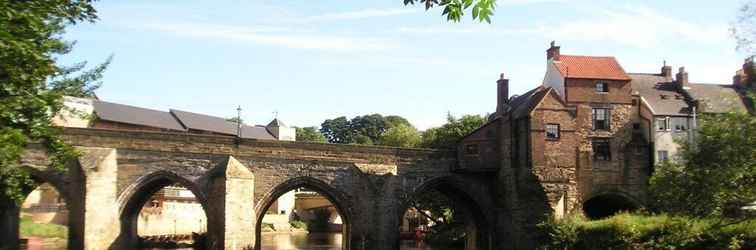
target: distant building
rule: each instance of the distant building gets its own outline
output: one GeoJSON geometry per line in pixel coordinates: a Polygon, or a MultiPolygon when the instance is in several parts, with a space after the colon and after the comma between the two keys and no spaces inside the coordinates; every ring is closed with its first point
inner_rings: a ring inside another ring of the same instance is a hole
{"type": "MultiPolygon", "coordinates": [[[[265,126],[253,126],[242,124],[240,132],[237,123],[218,117],[172,109],[167,112],[94,99],[67,97],[63,98],[65,107],[53,121],[55,125],[65,127],[90,128],[119,130],[172,132],[229,136],[237,136],[239,131],[241,138],[248,139],[292,141],[296,140],[295,129],[287,126],[277,118],[265,126]]],[[[168,186],[157,192],[144,206],[140,215],[138,233],[145,235],[151,235],[172,233],[179,234],[186,234],[205,230],[206,219],[204,212],[190,190],[180,186],[168,186]]],[[[52,222],[66,225],[67,215],[65,204],[51,186],[44,185],[31,193],[24,210],[32,215],[35,221],[42,223],[52,222]]],[[[293,212],[295,199],[294,190],[281,196],[270,209],[283,214],[286,219],[293,212]]]]}

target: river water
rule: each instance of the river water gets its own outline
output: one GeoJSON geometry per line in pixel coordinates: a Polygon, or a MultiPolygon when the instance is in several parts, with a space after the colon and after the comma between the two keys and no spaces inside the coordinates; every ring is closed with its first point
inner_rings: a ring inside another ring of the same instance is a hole
{"type": "MultiPolygon", "coordinates": [[[[264,233],[261,240],[262,246],[262,250],[342,250],[342,234],[340,233],[291,233],[264,233]]],[[[427,245],[422,242],[418,242],[411,240],[407,240],[400,243],[400,250],[464,250],[457,248],[435,247],[427,245]]]]}
{"type": "MultiPolygon", "coordinates": [[[[342,233],[315,233],[277,234],[273,234],[263,234],[261,240],[262,246],[262,250],[342,250],[342,233]]],[[[411,240],[409,241],[402,241],[400,245],[400,250],[459,250],[454,248],[432,247],[420,242],[411,241],[411,240]]]]}

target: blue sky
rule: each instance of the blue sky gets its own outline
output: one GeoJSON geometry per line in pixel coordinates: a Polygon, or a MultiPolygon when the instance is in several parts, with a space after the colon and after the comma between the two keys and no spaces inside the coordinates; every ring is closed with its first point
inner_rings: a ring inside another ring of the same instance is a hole
{"type": "Polygon", "coordinates": [[[482,114],[495,110],[495,82],[500,72],[510,78],[510,92],[517,95],[541,84],[545,70],[545,52],[551,40],[556,40],[564,54],[603,55],[616,56],[627,72],[657,72],[665,60],[675,68],[685,65],[693,82],[728,84],[745,56],[735,51],[728,29],[740,1],[640,1],[500,0],[491,24],[472,22],[468,16],[460,23],[446,23],[439,9],[426,12],[419,6],[403,6],[402,0],[351,1],[322,0],[194,1],[180,0],[106,1],[97,2],[100,20],[93,24],[81,24],[70,29],[64,37],[78,42],[72,54],[60,58],[65,63],[87,60],[95,64],[114,54],[114,60],[104,79],[104,86],[96,93],[103,100],[162,110],[172,108],[226,117],[235,116],[237,105],[242,105],[245,122],[263,125],[272,119],[274,110],[289,125],[316,126],[327,118],[375,113],[401,115],[421,129],[443,124],[446,114],[482,114]]]}

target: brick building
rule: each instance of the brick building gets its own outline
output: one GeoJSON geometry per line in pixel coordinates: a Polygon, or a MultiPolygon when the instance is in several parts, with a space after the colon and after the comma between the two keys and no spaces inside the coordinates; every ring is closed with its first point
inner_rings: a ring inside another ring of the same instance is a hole
{"type": "Polygon", "coordinates": [[[648,140],[643,136],[641,125],[644,121],[640,114],[640,97],[632,91],[631,79],[614,57],[562,55],[559,47],[553,44],[547,51],[547,69],[542,85],[521,95],[509,96],[508,90],[509,80],[502,75],[498,82],[498,98],[496,111],[487,124],[461,141],[460,148],[460,171],[484,171],[502,168],[508,171],[500,171],[500,178],[511,178],[519,182],[531,182],[535,185],[518,185],[522,187],[538,187],[531,190],[517,190],[515,199],[519,201],[514,209],[527,212],[528,207],[538,202],[540,193],[546,197],[550,207],[557,216],[583,209],[591,216],[601,216],[616,210],[636,208],[644,197],[644,190],[650,167],[648,140]]]}
{"type": "Polygon", "coordinates": [[[743,97],[744,90],[755,89],[756,68],[752,59],[747,60],[742,69],[737,71],[732,85],[692,83],[683,67],[673,76],[671,66],[664,65],[659,73],[627,73],[615,57],[599,56],[562,55],[559,47],[552,42],[546,53],[547,65],[542,85],[521,95],[509,96],[509,80],[502,74],[497,82],[498,95],[496,112],[489,117],[488,123],[464,138],[458,147],[459,171],[472,172],[498,172],[501,184],[515,182],[519,190],[503,190],[509,200],[520,201],[511,205],[514,211],[537,214],[529,211],[544,197],[548,200],[548,206],[557,216],[581,210],[589,216],[599,217],[619,211],[637,208],[643,203],[647,181],[656,162],[673,159],[679,148],[679,140],[693,140],[697,116],[728,112],[747,112],[749,105],[743,97]]]}

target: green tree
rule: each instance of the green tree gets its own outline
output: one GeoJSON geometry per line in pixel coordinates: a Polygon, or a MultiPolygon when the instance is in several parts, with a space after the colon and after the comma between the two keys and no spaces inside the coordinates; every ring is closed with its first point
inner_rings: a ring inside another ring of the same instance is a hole
{"type": "Polygon", "coordinates": [[[354,136],[354,140],[353,143],[364,144],[368,144],[370,145],[375,144],[379,141],[379,137],[390,127],[390,123],[386,119],[386,118],[379,114],[369,114],[371,115],[358,116],[354,117],[349,123],[351,132],[354,136]]]}
{"type": "Polygon", "coordinates": [[[404,5],[414,5],[416,2],[424,4],[425,9],[427,10],[436,6],[444,7],[442,15],[445,15],[448,21],[459,22],[464,15],[466,10],[471,8],[472,19],[477,20],[481,22],[485,21],[486,22],[491,23],[490,17],[492,16],[496,6],[496,0],[404,0],[404,5]]]}
{"type": "Polygon", "coordinates": [[[417,143],[413,141],[405,142],[399,142],[393,139],[400,139],[399,136],[403,134],[403,138],[413,140],[414,138],[409,134],[410,128],[415,129],[408,120],[400,116],[391,115],[389,116],[383,116],[379,114],[368,114],[370,115],[357,116],[351,119],[342,116],[337,118],[325,120],[321,125],[320,131],[324,134],[328,142],[335,143],[374,145],[416,145],[417,143]],[[402,127],[392,132],[393,141],[385,143],[381,141],[385,134],[395,127],[402,127]]]}
{"type": "Polygon", "coordinates": [[[321,132],[326,138],[330,143],[352,143],[352,136],[350,122],[346,117],[342,116],[334,119],[328,119],[324,121],[321,125],[321,132]]]}
{"type": "Polygon", "coordinates": [[[319,131],[317,127],[305,127],[301,128],[299,127],[295,127],[296,131],[296,141],[311,142],[326,143],[327,141],[326,137],[319,131]]]}
{"type": "Polygon", "coordinates": [[[56,65],[55,56],[70,53],[73,43],[62,40],[61,35],[67,26],[82,22],[93,22],[98,18],[90,0],[48,1],[26,1],[0,0],[0,59],[0,188],[5,195],[20,202],[23,198],[21,189],[31,184],[28,174],[19,167],[19,159],[27,144],[38,141],[48,149],[53,167],[63,170],[65,162],[76,156],[76,152],[59,138],[59,130],[51,125],[51,118],[63,108],[62,97],[65,93],[77,96],[89,96],[96,87],[90,84],[93,76],[100,74],[107,66],[108,61],[103,66],[84,73],[78,78],[67,76],[84,68],[84,63],[70,67],[60,67],[56,65]]]}
{"type": "Polygon", "coordinates": [[[730,30],[732,35],[736,39],[737,50],[747,53],[751,55],[755,54],[754,45],[756,41],[756,1],[752,0],[748,0],[743,2],[736,15],[736,21],[732,23],[730,30]]]}
{"type": "Polygon", "coordinates": [[[658,165],[650,181],[650,192],[652,204],[657,211],[702,217],[728,215],[742,211],[741,208],[756,201],[756,117],[745,113],[730,113],[701,117],[694,143],[683,142],[679,162],[669,162],[658,165]]]}
{"type": "Polygon", "coordinates": [[[379,145],[399,147],[403,147],[408,148],[415,147],[419,144],[421,139],[420,134],[415,128],[410,125],[399,123],[398,125],[394,125],[381,135],[378,141],[379,145]]]}
{"type": "Polygon", "coordinates": [[[438,128],[431,128],[423,132],[420,146],[428,148],[455,148],[457,144],[461,139],[486,123],[484,116],[476,115],[464,115],[458,119],[450,114],[447,117],[447,123],[438,128]]]}

